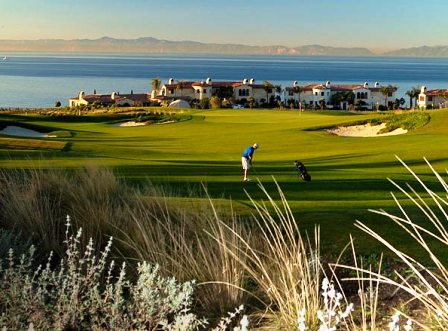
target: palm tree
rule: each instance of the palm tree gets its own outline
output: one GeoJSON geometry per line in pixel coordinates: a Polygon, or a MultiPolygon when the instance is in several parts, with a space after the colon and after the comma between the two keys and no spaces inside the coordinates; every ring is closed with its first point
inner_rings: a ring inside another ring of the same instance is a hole
{"type": "Polygon", "coordinates": [[[415,86],[413,87],[405,93],[410,99],[410,107],[412,110],[413,106],[413,99],[415,98],[417,104],[417,99],[421,88],[417,86],[415,86]]]}
{"type": "Polygon", "coordinates": [[[264,89],[266,92],[266,100],[269,100],[269,93],[272,93],[272,88],[273,90],[274,86],[271,82],[267,81],[264,81],[263,83],[264,89]]]}
{"type": "Polygon", "coordinates": [[[388,108],[387,99],[389,95],[397,90],[397,87],[389,84],[388,86],[382,86],[380,87],[380,91],[383,95],[385,98],[385,106],[387,110],[388,108]]]}
{"type": "Polygon", "coordinates": [[[293,86],[293,90],[292,88],[294,94],[298,94],[298,98],[299,110],[301,110],[301,94],[304,90],[304,88],[302,86],[297,85],[293,86]]]}
{"type": "Polygon", "coordinates": [[[161,84],[161,79],[158,77],[152,79],[151,84],[153,91],[155,91],[155,96],[156,96],[161,87],[162,83],[161,84]]]}

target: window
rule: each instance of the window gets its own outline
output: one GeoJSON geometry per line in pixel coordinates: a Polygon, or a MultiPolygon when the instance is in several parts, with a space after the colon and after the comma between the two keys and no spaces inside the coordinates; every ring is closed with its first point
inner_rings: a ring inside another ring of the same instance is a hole
{"type": "Polygon", "coordinates": [[[431,102],[433,101],[433,97],[432,96],[428,96],[428,101],[431,102]]]}
{"type": "Polygon", "coordinates": [[[421,101],[425,101],[425,96],[420,96],[419,99],[421,101]]]}
{"type": "Polygon", "coordinates": [[[197,91],[196,89],[196,93],[199,94],[200,92],[199,88],[197,91]]]}
{"type": "Polygon", "coordinates": [[[318,94],[318,92],[315,92],[316,97],[318,94]]]}
{"type": "Polygon", "coordinates": [[[204,94],[207,93],[207,89],[204,89],[203,92],[204,94]]]}
{"type": "Polygon", "coordinates": [[[358,99],[362,98],[361,97],[360,92],[357,92],[356,97],[358,99]]]}
{"type": "Polygon", "coordinates": [[[272,93],[272,89],[268,89],[267,91],[268,93],[272,93]]]}
{"type": "Polygon", "coordinates": [[[321,96],[324,96],[325,93],[323,92],[321,92],[321,96]]]}
{"type": "Polygon", "coordinates": [[[172,94],[174,94],[174,89],[169,89],[169,93],[172,94]]]}
{"type": "Polygon", "coordinates": [[[289,91],[289,96],[293,96],[294,92],[293,94],[293,91],[289,91]]]}
{"type": "Polygon", "coordinates": [[[388,97],[392,97],[393,93],[394,92],[388,92],[388,97]]]}

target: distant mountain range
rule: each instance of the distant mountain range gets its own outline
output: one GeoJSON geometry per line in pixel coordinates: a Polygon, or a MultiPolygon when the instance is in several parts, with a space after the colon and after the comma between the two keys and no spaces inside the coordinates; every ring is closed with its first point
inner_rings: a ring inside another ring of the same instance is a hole
{"type": "Polygon", "coordinates": [[[448,57],[448,46],[420,46],[422,47],[417,47],[401,49],[385,53],[383,55],[398,56],[404,56],[427,57],[448,57]]]}
{"type": "Polygon", "coordinates": [[[316,45],[310,45],[294,47],[290,47],[278,45],[270,46],[253,46],[237,44],[226,44],[204,43],[192,41],[174,41],[164,40],[148,37],[133,39],[118,39],[107,37],[96,39],[75,39],[71,40],[55,39],[25,40],[0,40],[0,51],[41,52],[79,52],[114,53],[126,53],[181,54],[198,54],[271,55],[326,55],[333,56],[337,55],[346,56],[373,56],[377,55],[400,56],[448,56],[448,46],[421,47],[402,49],[381,54],[375,53],[366,48],[357,48],[335,47],[316,45]]]}

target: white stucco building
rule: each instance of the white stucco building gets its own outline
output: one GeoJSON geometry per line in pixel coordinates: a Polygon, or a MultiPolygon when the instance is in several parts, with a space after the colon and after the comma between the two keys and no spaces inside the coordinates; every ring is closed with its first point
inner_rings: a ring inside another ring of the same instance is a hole
{"type": "Polygon", "coordinates": [[[159,97],[174,99],[181,99],[189,101],[194,100],[201,100],[206,98],[210,99],[212,96],[216,96],[228,99],[232,98],[234,102],[239,103],[239,102],[246,103],[250,97],[254,98],[254,102],[257,104],[263,104],[269,101],[275,94],[275,86],[266,86],[263,84],[257,84],[255,79],[244,79],[240,81],[224,81],[214,82],[210,77],[203,81],[176,81],[172,78],[170,78],[167,83],[163,85],[159,94],[156,98],[159,97]]]}
{"type": "Polygon", "coordinates": [[[418,94],[418,99],[417,104],[419,109],[425,109],[429,108],[431,109],[448,107],[448,89],[439,89],[427,90],[427,86],[422,86],[421,89],[419,96],[418,94]]]}
{"type": "Polygon", "coordinates": [[[309,84],[301,87],[296,80],[291,87],[286,87],[286,99],[291,100],[305,108],[319,108],[323,107],[328,108],[349,109],[351,105],[356,105],[365,109],[376,110],[381,105],[387,108],[391,108],[396,98],[395,94],[396,88],[388,92],[387,95],[383,94],[379,83],[377,81],[372,87],[366,82],[362,84],[344,84],[335,85],[328,81],[323,84],[309,84]],[[335,97],[338,93],[342,96],[335,99],[343,99],[337,104],[333,104],[335,97]],[[350,102],[348,95],[352,94],[350,102]]]}

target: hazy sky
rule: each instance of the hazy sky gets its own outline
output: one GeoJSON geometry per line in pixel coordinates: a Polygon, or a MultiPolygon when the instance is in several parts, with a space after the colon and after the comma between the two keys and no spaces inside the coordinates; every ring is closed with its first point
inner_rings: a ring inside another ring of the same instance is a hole
{"type": "Polygon", "coordinates": [[[448,45],[448,0],[271,0],[128,0],[124,1],[110,0],[0,0],[0,39],[73,39],[84,38],[93,39],[105,36],[120,38],[134,38],[150,36],[161,39],[225,43],[236,43],[254,45],[278,45],[295,46],[311,44],[319,44],[331,46],[350,46],[386,49],[427,45],[448,45]]]}

